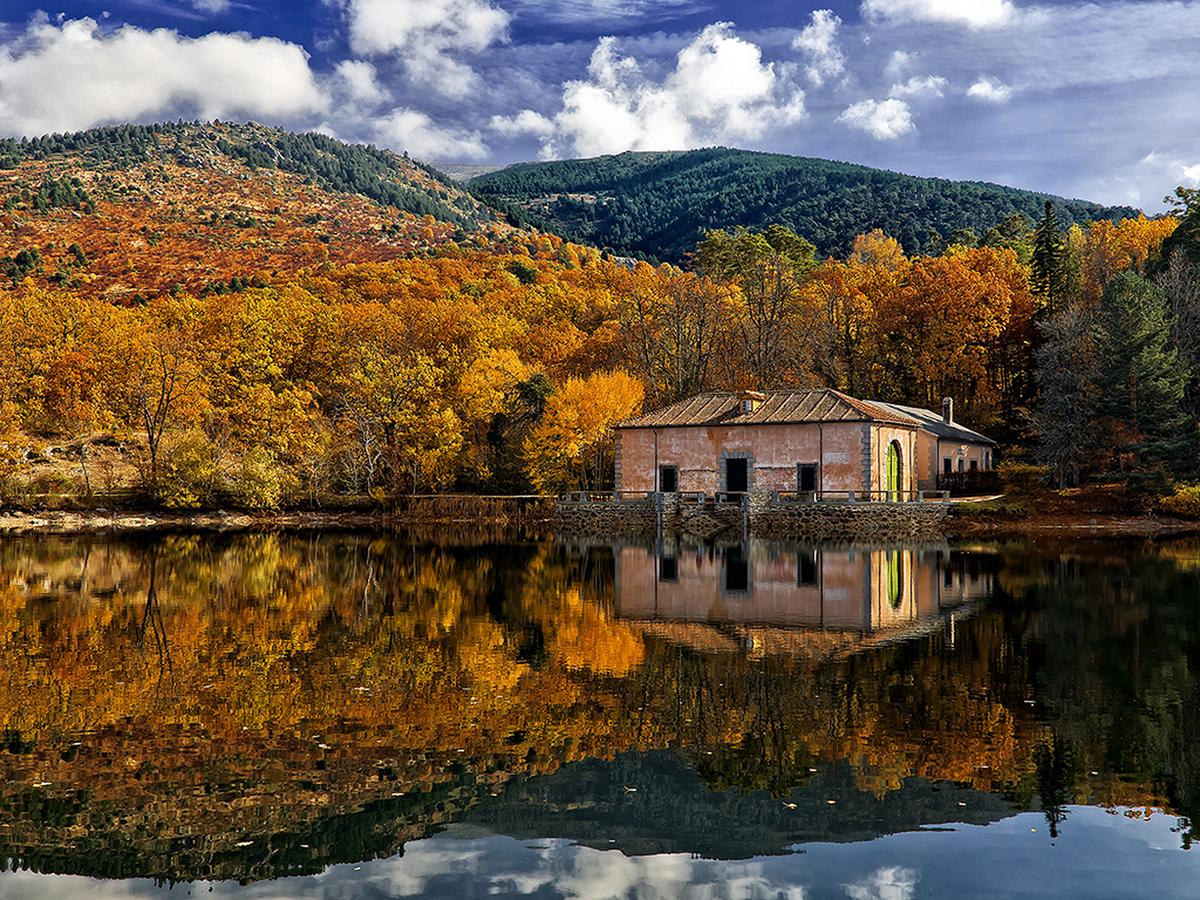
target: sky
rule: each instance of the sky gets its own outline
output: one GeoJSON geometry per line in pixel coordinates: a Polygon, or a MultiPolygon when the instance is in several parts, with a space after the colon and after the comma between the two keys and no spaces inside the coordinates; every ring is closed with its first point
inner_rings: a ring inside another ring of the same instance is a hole
{"type": "Polygon", "coordinates": [[[191,118],[259,121],[388,147],[436,163],[500,163],[723,145],[845,160],[921,175],[990,181],[1157,212],[1176,185],[1200,186],[1200,0],[845,0],[815,4],[799,0],[108,0],[104,2],[0,0],[0,135],[35,135],[115,123],[191,118]]]}

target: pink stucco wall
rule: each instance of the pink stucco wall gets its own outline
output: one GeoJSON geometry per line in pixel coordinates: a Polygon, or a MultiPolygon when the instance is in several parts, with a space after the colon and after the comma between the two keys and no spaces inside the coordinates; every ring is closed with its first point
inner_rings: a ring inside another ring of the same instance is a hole
{"type": "Polygon", "coordinates": [[[814,424],[738,426],[704,426],[649,429],[619,429],[619,490],[636,492],[657,490],[656,466],[677,466],[680,491],[713,494],[726,488],[721,481],[722,457],[744,455],[752,459],[751,492],[798,491],[798,464],[818,465],[819,488],[827,492],[884,491],[885,461],[888,444],[893,440],[900,443],[905,490],[916,491],[917,481],[913,461],[917,456],[916,429],[857,422],[818,423],[814,424]],[[865,478],[864,449],[869,456],[870,478],[865,478]]]}

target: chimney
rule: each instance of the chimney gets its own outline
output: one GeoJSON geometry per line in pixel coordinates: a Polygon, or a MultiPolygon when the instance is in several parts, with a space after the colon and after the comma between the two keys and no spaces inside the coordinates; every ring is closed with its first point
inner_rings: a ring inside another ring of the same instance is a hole
{"type": "Polygon", "coordinates": [[[942,402],[942,416],[944,423],[948,425],[953,424],[954,420],[954,402],[952,398],[945,398],[942,402]]]}
{"type": "Polygon", "coordinates": [[[766,398],[765,394],[757,391],[747,390],[743,390],[739,395],[741,411],[744,415],[754,412],[762,403],[766,398]]]}

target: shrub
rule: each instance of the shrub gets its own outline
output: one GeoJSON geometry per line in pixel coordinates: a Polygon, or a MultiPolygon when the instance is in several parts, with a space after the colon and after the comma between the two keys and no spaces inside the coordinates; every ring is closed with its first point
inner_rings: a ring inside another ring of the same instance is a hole
{"type": "Polygon", "coordinates": [[[274,454],[268,448],[256,447],[247,452],[242,458],[240,467],[228,489],[232,499],[239,506],[249,509],[268,509],[278,507],[283,498],[288,477],[279,465],[274,454]]]}
{"type": "Polygon", "coordinates": [[[1051,472],[1050,467],[1017,462],[1004,462],[996,467],[996,473],[1006,494],[1027,495],[1035,493],[1046,486],[1049,482],[1051,472]]]}
{"type": "Polygon", "coordinates": [[[1159,503],[1159,507],[1164,513],[1181,518],[1192,519],[1200,519],[1200,484],[1179,485],[1172,495],[1162,498],[1159,503]]]}
{"type": "Polygon", "coordinates": [[[202,432],[192,430],[181,435],[165,448],[157,488],[158,501],[164,506],[173,509],[197,509],[211,502],[221,485],[221,475],[216,448],[202,432]]]}

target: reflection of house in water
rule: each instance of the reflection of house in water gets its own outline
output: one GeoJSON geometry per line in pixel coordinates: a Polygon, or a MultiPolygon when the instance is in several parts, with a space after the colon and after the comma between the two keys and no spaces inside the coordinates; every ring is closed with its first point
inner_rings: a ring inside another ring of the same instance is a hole
{"type": "Polygon", "coordinates": [[[944,626],[953,640],[954,614],[973,602],[991,597],[993,582],[985,557],[943,549],[791,546],[754,542],[748,545],[690,548],[659,554],[642,547],[625,547],[618,554],[617,607],[622,618],[641,621],[649,633],[707,650],[746,649],[755,654],[847,652],[876,643],[913,636],[944,626]]]}

